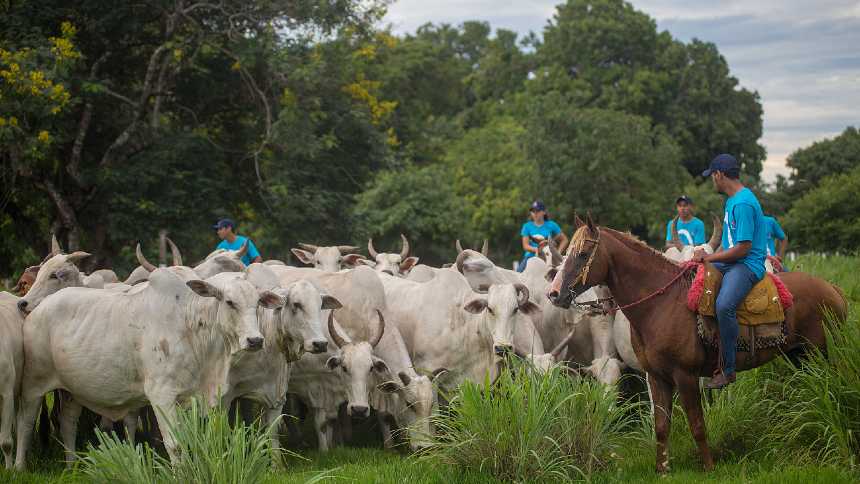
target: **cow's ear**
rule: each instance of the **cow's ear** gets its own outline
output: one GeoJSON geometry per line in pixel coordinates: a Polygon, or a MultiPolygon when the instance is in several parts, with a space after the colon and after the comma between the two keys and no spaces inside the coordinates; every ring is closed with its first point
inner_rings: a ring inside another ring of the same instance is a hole
{"type": "Polygon", "coordinates": [[[468,312],[474,314],[478,314],[482,312],[487,308],[488,304],[487,299],[478,298],[480,299],[475,299],[467,303],[463,308],[468,312]]]}
{"type": "Polygon", "coordinates": [[[392,380],[393,381],[388,381],[381,383],[376,388],[385,393],[396,393],[401,390],[401,386],[397,382],[392,380]]]}
{"type": "Polygon", "coordinates": [[[325,364],[327,368],[331,370],[335,369],[342,364],[342,360],[340,356],[335,355],[328,358],[325,364]]]}
{"type": "Polygon", "coordinates": [[[410,382],[411,384],[411,379],[408,374],[402,371],[398,373],[398,377],[400,378],[403,383],[404,386],[409,386],[410,382]]]}
{"type": "Polygon", "coordinates": [[[322,302],[321,309],[326,310],[330,310],[339,309],[343,306],[338,299],[332,296],[327,294],[322,294],[322,302]]]}
{"type": "Polygon", "coordinates": [[[549,282],[552,282],[556,276],[558,269],[556,268],[551,268],[553,269],[549,269],[545,275],[545,280],[549,282]]]}
{"type": "Polygon", "coordinates": [[[357,254],[349,254],[344,256],[343,255],[342,264],[343,266],[349,268],[353,268],[360,264],[362,260],[365,260],[364,256],[357,254]]]}
{"type": "Polygon", "coordinates": [[[379,358],[373,357],[373,370],[378,373],[382,374],[391,373],[385,361],[379,358]]]}
{"type": "Polygon", "coordinates": [[[286,303],[286,298],[274,293],[270,291],[264,291],[259,294],[258,304],[263,307],[269,309],[277,309],[283,307],[286,303]]]}
{"type": "Polygon", "coordinates": [[[413,256],[405,259],[400,265],[400,270],[403,274],[409,271],[418,263],[419,258],[413,256]]]}
{"type": "Polygon", "coordinates": [[[223,294],[221,290],[208,282],[200,280],[192,280],[185,283],[193,291],[200,296],[205,297],[214,297],[219,300],[223,300],[223,294]]]}
{"type": "Polygon", "coordinates": [[[527,302],[519,306],[519,310],[523,313],[529,316],[533,316],[542,314],[542,310],[538,305],[531,301],[527,301],[527,302]]]}
{"type": "Polygon", "coordinates": [[[73,264],[76,264],[83,259],[91,256],[91,254],[86,252],[81,251],[77,251],[67,256],[66,261],[73,264]]]}
{"type": "Polygon", "coordinates": [[[314,265],[314,255],[307,251],[302,249],[293,248],[291,251],[302,263],[309,265],[314,265]]]}
{"type": "Polygon", "coordinates": [[[376,262],[365,258],[363,258],[356,261],[360,264],[365,265],[372,268],[376,266],[376,262]]]}

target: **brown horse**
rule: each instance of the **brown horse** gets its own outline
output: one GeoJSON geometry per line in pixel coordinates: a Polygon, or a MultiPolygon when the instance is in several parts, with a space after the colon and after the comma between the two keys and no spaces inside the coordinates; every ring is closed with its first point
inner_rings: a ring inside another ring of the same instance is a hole
{"type": "MultiPolygon", "coordinates": [[[[555,305],[568,308],[575,297],[594,285],[607,285],[620,306],[634,304],[623,311],[630,321],[631,338],[636,356],[646,372],[653,399],[657,450],[657,472],[668,472],[668,445],[673,393],[677,389],[705,468],[713,469],[713,460],[708,446],[699,389],[699,377],[713,375],[718,363],[717,351],[704,347],[697,333],[695,315],[686,307],[686,295],[691,283],[687,277],[676,278],[682,268],[631,235],[595,225],[589,216],[586,223],[577,218],[577,229],[572,239],[569,256],[554,279],[548,296],[555,305]]],[[[782,354],[809,344],[824,349],[826,344],[823,320],[828,309],[842,321],[847,313],[847,303],[840,290],[823,280],[800,272],[792,272],[778,275],[794,296],[794,306],[786,311],[787,341],[782,347],[755,351],[754,358],[748,353],[738,353],[737,366],[738,371],[757,367],[782,354]]]]}

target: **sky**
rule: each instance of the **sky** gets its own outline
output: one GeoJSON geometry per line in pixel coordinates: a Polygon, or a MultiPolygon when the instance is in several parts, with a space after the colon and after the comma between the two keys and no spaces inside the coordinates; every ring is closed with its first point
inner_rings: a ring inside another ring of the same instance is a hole
{"type": "MultiPolygon", "coordinates": [[[[773,182],[778,174],[787,175],[786,158],[790,153],[815,141],[837,135],[848,126],[860,126],[860,0],[632,0],[634,7],[655,19],[659,30],[668,30],[677,40],[688,41],[694,38],[715,43],[742,87],[759,92],[764,109],[764,128],[761,142],[768,151],[762,175],[765,182],[773,182]]],[[[414,32],[416,28],[427,22],[459,24],[467,20],[485,20],[494,28],[505,28],[524,34],[533,31],[539,34],[555,12],[555,6],[562,0],[398,0],[390,6],[385,21],[398,33],[414,32]]]]}

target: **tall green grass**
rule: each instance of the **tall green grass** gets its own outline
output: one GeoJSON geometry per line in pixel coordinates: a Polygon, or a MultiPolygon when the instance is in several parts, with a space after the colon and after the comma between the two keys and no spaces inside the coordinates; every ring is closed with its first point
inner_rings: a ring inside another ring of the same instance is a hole
{"type": "Polygon", "coordinates": [[[248,426],[238,423],[234,426],[230,425],[227,411],[219,407],[208,409],[195,399],[187,408],[178,409],[176,421],[169,431],[176,440],[180,457],[175,465],[145,445],[134,445],[122,441],[114,434],[97,433],[99,446],[90,446],[81,456],[74,473],[92,482],[107,483],[168,483],[177,482],[222,484],[255,483],[261,481],[272,466],[272,455],[270,447],[270,435],[274,428],[260,428],[256,423],[248,426]]]}
{"type": "Polygon", "coordinates": [[[591,380],[570,378],[562,368],[556,367],[543,374],[522,363],[515,363],[514,371],[505,370],[492,386],[487,380],[482,384],[465,383],[451,400],[450,407],[433,419],[438,435],[423,458],[466,469],[479,470],[501,480],[522,482],[565,480],[584,477],[609,464],[615,451],[628,436],[623,429],[631,424],[627,404],[619,405],[617,392],[591,380]]]}

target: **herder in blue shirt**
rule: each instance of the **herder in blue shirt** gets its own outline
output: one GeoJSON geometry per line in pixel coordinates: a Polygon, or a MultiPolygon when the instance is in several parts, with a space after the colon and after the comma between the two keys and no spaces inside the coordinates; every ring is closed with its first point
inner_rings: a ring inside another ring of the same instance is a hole
{"type": "Polygon", "coordinates": [[[744,186],[739,179],[740,165],[732,155],[722,154],[713,159],[709,168],[702,173],[703,178],[710,176],[717,191],[728,196],[725,205],[721,250],[709,255],[702,250],[697,250],[692,259],[697,262],[711,262],[724,274],[716,303],[716,307],[723,361],[723,371],[708,384],[706,388],[721,388],[735,381],[736,344],[739,331],[736,311],[754,285],[764,277],[767,245],[767,227],[761,207],[753,192],[744,186]]]}
{"type": "MultiPolygon", "coordinates": [[[[694,246],[700,245],[706,243],[705,232],[705,227],[703,221],[693,215],[694,205],[692,199],[686,195],[682,195],[676,199],[677,221],[677,230],[681,246],[685,246],[689,245],[694,246]]],[[[680,250],[672,240],[672,226],[674,218],[667,223],[666,238],[666,248],[675,247],[680,250]]]]}
{"type": "Polygon", "coordinates": [[[525,270],[528,260],[536,255],[539,251],[542,243],[552,241],[556,244],[559,252],[563,251],[568,243],[568,239],[562,232],[558,224],[549,219],[544,202],[537,200],[532,203],[529,211],[531,220],[523,224],[521,231],[522,245],[524,251],[524,255],[517,268],[517,272],[522,272],[525,270]]]}
{"type": "Polygon", "coordinates": [[[788,245],[788,238],[777,220],[774,216],[765,215],[764,219],[767,227],[767,257],[770,261],[773,267],[775,272],[782,272],[786,271],[783,261],[788,245]],[[779,248],[776,247],[776,240],[780,240],[779,248]]]}
{"type": "Polygon", "coordinates": [[[235,234],[236,224],[231,219],[225,218],[218,221],[213,227],[217,234],[222,240],[215,249],[238,250],[243,246],[246,240],[248,240],[248,249],[246,253],[242,258],[242,262],[247,266],[255,262],[263,262],[258,250],[252,241],[246,237],[235,234]]]}

